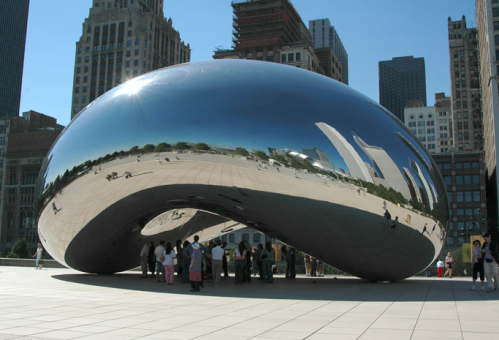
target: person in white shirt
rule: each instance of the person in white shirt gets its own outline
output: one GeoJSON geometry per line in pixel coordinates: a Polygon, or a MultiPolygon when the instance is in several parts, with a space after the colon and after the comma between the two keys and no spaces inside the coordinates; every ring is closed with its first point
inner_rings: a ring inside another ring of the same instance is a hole
{"type": "Polygon", "coordinates": [[[43,249],[40,243],[38,243],[37,248],[35,253],[32,257],[34,258],[36,255],[36,268],[34,269],[42,269],[43,262],[41,263],[40,263],[43,253],[43,249]]]}
{"type": "Polygon", "coordinates": [[[156,271],[156,282],[166,282],[165,275],[165,271],[161,258],[163,256],[165,249],[165,241],[161,240],[158,247],[156,247],[154,253],[155,251],[156,271]]]}
{"type": "Polygon", "coordinates": [[[169,285],[173,285],[174,279],[175,270],[174,267],[174,260],[176,257],[176,255],[174,251],[170,242],[169,241],[166,245],[166,249],[164,251],[164,258],[163,265],[165,269],[165,273],[166,283],[169,285]]]}
{"type": "Polygon", "coordinates": [[[212,269],[214,280],[214,286],[217,287],[219,283],[223,265],[223,257],[225,253],[225,251],[221,246],[221,242],[220,240],[216,240],[216,245],[217,246],[212,249],[212,269]]]}
{"type": "Polygon", "coordinates": [[[444,275],[444,263],[440,258],[437,263],[438,278],[439,277],[443,277],[444,275]]]}

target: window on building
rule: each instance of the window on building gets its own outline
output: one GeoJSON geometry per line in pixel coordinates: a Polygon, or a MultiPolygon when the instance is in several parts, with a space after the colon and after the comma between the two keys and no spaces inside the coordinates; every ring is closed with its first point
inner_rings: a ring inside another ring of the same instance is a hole
{"type": "Polygon", "coordinates": [[[286,54],[283,53],[281,56],[281,62],[286,62],[286,54]]]}
{"type": "Polygon", "coordinates": [[[499,8],[495,7],[493,8],[492,9],[493,17],[498,17],[499,15],[499,8]]]}
{"type": "Polygon", "coordinates": [[[481,192],[479,191],[473,191],[473,201],[476,202],[480,202],[481,200],[481,192]]]}
{"type": "Polygon", "coordinates": [[[254,243],[258,243],[262,242],[260,240],[261,235],[259,233],[255,233],[254,235],[253,233],[253,241],[254,243]]]}
{"type": "Polygon", "coordinates": [[[231,243],[235,243],[235,235],[231,233],[230,235],[229,233],[229,242],[231,243]]]}
{"type": "Polygon", "coordinates": [[[499,21],[494,21],[494,30],[499,30],[499,21]]]}
{"type": "Polygon", "coordinates": [[[457,191],[456,194],[456,202],[464,202],[464,193],[461,191],[457,191]]]}
{"type": "Polygon", "coordinates": [[[450,176],[444,176],[444,180],[446,185],[451,186],[452,184],[452,177],[450,176]]]}
{"type": "Polygon", "coordinates": [[[242,241],[248,241],[249,243],[249,234],[247,233],[243,233],[242,236],[242,241]]]}

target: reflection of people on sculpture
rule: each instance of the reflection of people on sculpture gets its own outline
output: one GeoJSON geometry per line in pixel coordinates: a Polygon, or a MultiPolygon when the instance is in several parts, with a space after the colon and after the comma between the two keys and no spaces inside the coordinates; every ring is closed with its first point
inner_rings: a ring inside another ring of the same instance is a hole
{"type": "Polygon", "coordinates": [[[383,202],[383,209],[386,210],[387,208],[387,204],[385,200],[383,202]]]}
{"type": "Polygon", "coordinates": [[[391,215],[387,209],[385,209],[385,211],[384,216],[385,220],[384,222],[386,226],[390,225],[391,219],[391,215]]]}
{"type": "Polygon", "coordinates": [[[399,223],[398,216],[396,216],[391,227],[393,229],[395,229],[398,225],[399,223]]]}
{"type": "Polygon", "coordinates": [[[167,162],[170,162],[169,158],[167,157],[166,156],[164,160],[167,162]]]}
{"type": "Polygon", "coordinates": [[[162,165],[162,161],[158,159],[158,161],[157,159],[158,164],[162,165]]]}
{"type": "Polygon", "coordinates": [[[60,210],[58,210],[55,204],[55,202],[53,202],[52,205],[53,210],[54,214],[58,214],[56,213],[60,210]]]}
{"type": "Polygon", "coordinates": [[[125,171],[124,175],[127,180],[129,177],[132,177],[132,175],[129,171],[125,171]]]}
{"type": "Polygon", "coordinates": [[[430,235],[428,231],[427,230],[427,224],[426,222],[421,233],[422,236],[425,232],[429,234],[427,235],[430,235]]]}

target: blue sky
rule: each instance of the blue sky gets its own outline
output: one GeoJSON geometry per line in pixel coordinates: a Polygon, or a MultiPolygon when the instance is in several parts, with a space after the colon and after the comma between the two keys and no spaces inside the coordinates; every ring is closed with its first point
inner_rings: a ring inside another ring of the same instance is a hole
{"type": "MultiPolygon", "coordinates": [[[[447,30],[447,20],[449,16],[455,21],[466,15],[468,27],[476,27],[474,0],[425,0],[411,1],[389,0],[359,0],[355,1],[335,0],[291,0],[307,26],[309,20],[328,18],[335,27],[349,55],[349,70],[350,86],[378,102],[378,62],[400,56],[424,57],[426,65],[427,99],[428,105],[433,105],[435,92],[450,94],[449,60],[447,30]]],[[[93,0],[31,0],[28,25],[21,104],[21,112],[31,109],[57,118],[59,124],[67,125],[70,119],[72,87],[76,41],[81,37],[83,21],[87,16],[93,0]]],[[[165,0],[165,17],[172,18],[174,28],[179,31],[183,41],[190,44],[192,50],[191,61],[211,60],[215,47],[231,48],[232,9],[230,0],[165,0]]]]}

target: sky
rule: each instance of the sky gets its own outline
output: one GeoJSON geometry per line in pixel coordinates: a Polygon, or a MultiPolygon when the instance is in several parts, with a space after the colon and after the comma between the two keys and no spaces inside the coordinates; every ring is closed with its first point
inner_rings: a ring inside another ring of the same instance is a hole
{"type": "MultiPolygon", "coordinates": [[[[378,62],[402,56],[424,57],[426,69],[427,103],[433,106],[435,93],[445,92],[449,97],[450,91],[449,57],[447,24],[448,16],[457,21],[465,14],[468,28],[476,26],[475,5],[473,0],[420,0],[416,1],[398,0],[291,0],[307,27],[309,20],[328,18],[337,31],[349,57],[349,85],[379,103],[378,62]]],[[[59,124],[67,125],[70,119],[76,43],[82,34],[82,25],[88,14],[93,0],[30,0],[20,112],[34,110],[56,118],[59,124]]],[[[164,0],[165,18],[171,18],[175,29],[180,32],[181,40],[191,45],[191,62],[213,59],[213,51],[218,47],[229,49],[232,44],[232,9],[230,0],[164,0]]]]}

